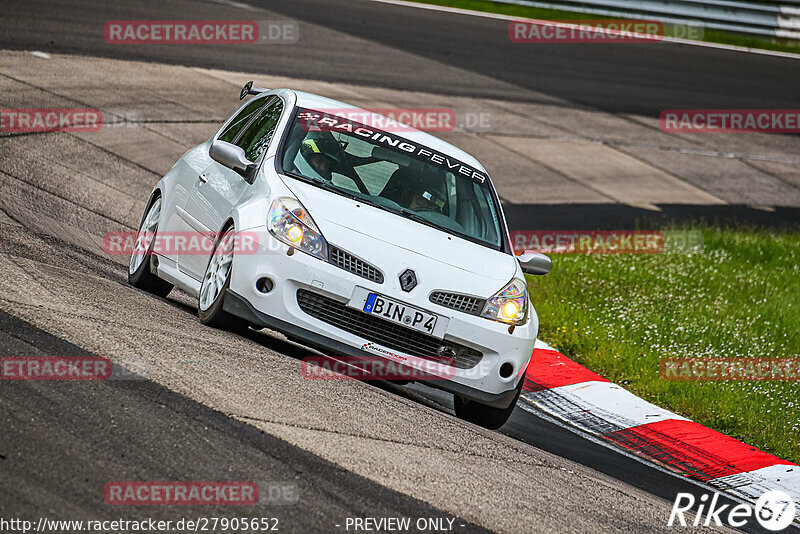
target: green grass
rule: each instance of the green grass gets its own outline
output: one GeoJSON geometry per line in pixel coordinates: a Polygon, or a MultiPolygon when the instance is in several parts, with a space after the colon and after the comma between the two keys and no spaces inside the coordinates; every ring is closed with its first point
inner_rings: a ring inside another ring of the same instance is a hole
{"type": "Polygon", "coordinates": [[[705,227],[694,229],[692,235],[702,238],[702,247],[652,254],[603,255],[553,254],[553,270],[545,277],[529,277],[530,294],[541,321],[540,337],[570,357],[647,400],[780,457],[800,464],[800,384],[796,382],[677,382],[660,379],[658,362],[665,357],[800,357],[800,231],[771,232],[748,229],[716,229],[705,227]]]}
{"type": "MultiPolygon", "coordinates": [[[[485,0],[410,0],[416,2],[507,15],[524,18],[551,20],[599,19],[620,17],[606,17],[597,15],[508,4],[500,4],[485,0]]],[[[800,42],[783,39],[775,39],[719,30],[704,29],[702,41],[800,54],[800,42]]],[[[665,24],[664,35],[671,35],[671,27],[665,24]]]]}

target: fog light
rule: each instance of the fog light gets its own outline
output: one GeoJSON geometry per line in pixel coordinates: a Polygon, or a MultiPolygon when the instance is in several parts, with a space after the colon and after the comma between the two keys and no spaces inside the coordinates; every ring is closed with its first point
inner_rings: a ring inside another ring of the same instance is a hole
{"type": "Polygon", "coordinates": [[[262,277],[257,280],[256,284],[256,288],[260,293],[267,294],[273,290],[274,286],[274,282],[270,278],[266,277],[262,277]]]}
{"type": "Polygon", "coordinates": [[[512,364],[508,362],[506,362],[502,364],[500,368],[499,373],[502,378],[507,378],[511,376],[514,370],[514,368],[512,364]]]}

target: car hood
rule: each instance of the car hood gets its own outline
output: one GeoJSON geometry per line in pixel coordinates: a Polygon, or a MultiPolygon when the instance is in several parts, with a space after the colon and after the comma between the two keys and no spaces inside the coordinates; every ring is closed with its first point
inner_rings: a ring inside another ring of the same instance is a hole
{"type": "Polygon", "coordinates": [[[450,275],[452,282],[469,283],[470,287],[462,288],[465,292],[475,294],[478,288],[490,296],[517,273],[517,262],[513,256],[469,241],[392,213],[334,193],[296,179],[284,178],[284,182],[306,208],[328,241],[378,266],[389,276],[401,272],[414,264],[428,273],[418,272],[422,277],[431,276],[445,283],[450,275]]]}

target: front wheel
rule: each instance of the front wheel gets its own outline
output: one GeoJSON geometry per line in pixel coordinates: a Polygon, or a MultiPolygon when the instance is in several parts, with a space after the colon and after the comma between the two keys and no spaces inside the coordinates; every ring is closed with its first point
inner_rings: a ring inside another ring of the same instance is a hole
{"type": "Polygon", "coordinates": [[[506,423],[514,409],[521,392],[524,376],[516,389],[516,393],[511,403],[507,408],[501,409],[478,403],[478,402],[467,400],[457,395],[454,398],[454,406],[457,417],[489,429],[498,429],[506,423]]]}
{"type": "Polygon", "coordinates": [[[128,278],[129,284],[133,286],[161,297],[166,297],[172,289],[173,285],[159,278],[151,272],[151,261],[162,205],[162,200],[160,196],[153,201],[142,220],[137,236],[136,242],[129,261],[128,278]]]}
{"type": "Polygon", "coordinates": [[[201,322],[206,325],[218,328],[234,329],[238,322],[236,318],[223,309],[224,295],[230,284],[234,255],[234,241],[235,233],[232,225],[222,232],[210,257],[201,285],[198,304],[198,314],[201,322]]]}

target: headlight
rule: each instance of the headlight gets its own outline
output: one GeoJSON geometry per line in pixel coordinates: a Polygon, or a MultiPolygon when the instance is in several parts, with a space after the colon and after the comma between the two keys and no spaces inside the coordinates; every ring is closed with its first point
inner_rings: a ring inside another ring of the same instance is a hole
{"type": "Polygon", "coordinates": [[[517,325],[524,323],[527,317],[528,301],[528,296],[525,281],[518,279],[514,279],[506,287],[487,300],[487,302],[481,315],[487,318],[505,323],[517,325]]]}
{"type": "Polygon", "coordinates": [[[283,242],[299,250],[326,261],[328,260],[327,243],[312,219],[300,202],[292,197],[283,197],[275,200],[270,208],[267,221],[267,226],[270,233],[283,242]]]}

